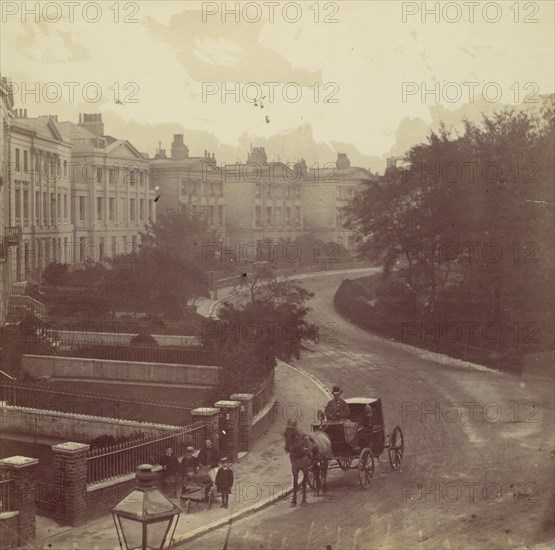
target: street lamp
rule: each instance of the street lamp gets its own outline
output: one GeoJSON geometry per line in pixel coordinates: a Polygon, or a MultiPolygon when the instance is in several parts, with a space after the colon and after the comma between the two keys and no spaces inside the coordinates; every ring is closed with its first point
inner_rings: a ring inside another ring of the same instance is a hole
{"type": "Polygon", "coordinates": [[[151,464],[138,465],[136,476],[138,483],[137,487],[111,510],[118,535],[120,548],[128,550],[164,550],[170,548],[181,510],[171,502],[155,485],[155,473],[151,464]]]}

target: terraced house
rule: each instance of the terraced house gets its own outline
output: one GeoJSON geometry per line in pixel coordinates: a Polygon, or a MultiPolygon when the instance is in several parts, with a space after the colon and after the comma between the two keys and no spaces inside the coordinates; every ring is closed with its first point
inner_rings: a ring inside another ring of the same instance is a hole
{"type": "Polygon", "coordinates": [[[128,254],[137,249],[140,237],[139,233],[145,231],[148,220],[156,221],[154,191],[150,189],[148,157],[140,152],[127,139],[118,139],[105,134],[101,114],[81,114],[78,124],[63,121],[59,126],[71,137],[72,219],[74,226],[74,262],[96,262],[121,254],[128,254]]]}
{"type": "Polygon", "coordinates": [[[4,292],[11,292],[17,282],[40,281],[42,272],[49,263],[56,262],[70,264],[101,261],[109,257],[132,252],[138,247],[141,232],[145,231],[149,219],[156,221],[154,191],[150,191],[148,159],[127,140],[105,135],[101,114],[82,114],[78,123],[58,121],[57,116],[28,118],[26,109],[12,109],[8,94],[3,94],[3,165],[2,276],[4,292]]]}

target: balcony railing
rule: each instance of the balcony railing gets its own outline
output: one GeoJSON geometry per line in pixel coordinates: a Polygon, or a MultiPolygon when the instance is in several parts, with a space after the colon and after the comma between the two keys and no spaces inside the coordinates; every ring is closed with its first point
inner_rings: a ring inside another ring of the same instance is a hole
{"type": "Polygon", "coordinates": [[[20,226],[4,226],[4,240],[7,246],[16,246],[20,243],[21,239],[22,230],[20,226]]]}

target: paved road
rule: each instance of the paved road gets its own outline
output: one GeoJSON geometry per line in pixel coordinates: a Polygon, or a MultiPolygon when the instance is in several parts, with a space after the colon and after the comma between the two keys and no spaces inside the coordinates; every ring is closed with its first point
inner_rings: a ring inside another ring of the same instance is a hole
{"type": "MultiPolygon", "coordinates": [[[[552,385],[454,365],[452,361],[434,362],[429,354],[370,334],[350,324],[335,313],[332,306],[333,295],[341,280],[339,276],[304,281],[305,286],[317,294],[312,301],[312,320],[321,324],[321,341],[304,354],[298,364],[327,384],[341,383],[346,396],[380,396],[383,400],[386,430],[399,423],[405,434],[404,466],[401,472],[393,472],[387,463],[377,464],[371,487],[364,492],[358,484],[356,472],[330,471],[328,495],[318,501],[313,498],[307,507],[290,508],[288,501],[280,503],[187,545],[194,550],[223,548],[227,540],[227,549],[325,548],[329,545],[334,549],[456,549],[553,548],[554,436],[552,385]]],[[[303,413],[312,415],[315,404],[304,404],[303,413]]]]}

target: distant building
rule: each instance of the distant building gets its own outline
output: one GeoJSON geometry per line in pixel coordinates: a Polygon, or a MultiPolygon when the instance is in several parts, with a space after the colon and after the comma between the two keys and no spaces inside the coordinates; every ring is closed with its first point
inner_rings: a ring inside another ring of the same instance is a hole
{"type": "Polygon", "coordinates": [[[140,152],[127,139],[118,139],[105,134],[101,114],[81,114],[78,123],[64,122],[58,124],[71,142],[72,185],[71,217],[74,227],[74,263],[101,261],[119,254],[128,254],[137,249],[140,239],[140,233],[145,231],[149,220],[156,221],[155,194],[150,182],[148,157],[140,152]]]}
{"type": "Polygon", "coordinates": [[[71,249],[73,237],[73,227],[71,219],[71,189],[70,178],[71,156],[71,143],[68,135],[60,128],[56,117],[47,116],[36,118],[27,118],[27,111],[19,108],[11,124],[10,145],[10,174],[7,210],[9,225],[18,227],[21,231],[21,241],[16,253],[12,270],[12,281],[38,280],[43,269],[50,263],[55,261],[66,263],[71,262],[71,249]]]}
{"type": "Polygon", "coordinates": [[[222,168],[227,217],[226,227],[229,244],[241,243],[245,245],[250,243],[292,241],[303,232],[303,180],[306,170],[306,164],[300,162],[292,168],[281,162],[268,162],[264,147],[256,147],[251,150],[246,164],[238,163],[222,168]]]}
{"type": "Polygon", "coordinates": [[[3,205],[3,227],[8,225],[10,237],[19,236],[19,245],[10,250],[11,263],[8,270],[2,269],[2,279],[9,282],[10,288],[15,282],[40,281],[42,272],[48,264],[55,262],[70,264],[102,261],[108,257],[130,252],[138,246],[140,235],[146,228],[148,219],[155,219],[154,192],[149,189],[148,161],[128,140],[119,140],[105,134],[101,114],[80,115],[79,124],[58,121],[57,116],[45,116],[28,119],[26,110],[16,109],[11,117],[3,116],[3,150],[5,171],[2,189],[3,205]]]}
{"type": "Polygon", "coordinates": [[[305,232],[313,235],[324,242],[335,242],[350,250],[352,249],[352,232],[343,227],[345,220],[344,209],[362,187],[365,181],[375,180],[376,176],[364,168],[352,167],[347,154],[339,152],[336,164],[336,170],[312,170],[305,179],[303,184],[304,226],[305,232]]]}
{"type": "Polygon", "coordinates": [[[178,208],[181,203],[190,206],[192,210],[204,216],[211,226],[223,232],[225,224],[224,193],[222,178],[216,165],[215,155],[204,150],[204,157],[190,157],[188,148],[183,142],[183,134],[174,134],[170,157],[166,157],[166,152],[160,146],[153,159],[149,161],[151,180],[151,186],[159,188],[158,192],[159,198],[157,205],[159,212],[178,208]]]}
{"type": "Polygon", "coordinates": [[[10,289],[14,255],[19,244],[19,228],[9,228],[9,214],[10,172],[9,168],[10,150],[10,136],[11,122],[15,115],[12,86],[6,77],[0,77],[0,118],[1,122],[0,161],[1,170],[0,175],[0,327],[6,322],[6,313],[7,295],[10,289]]]}

